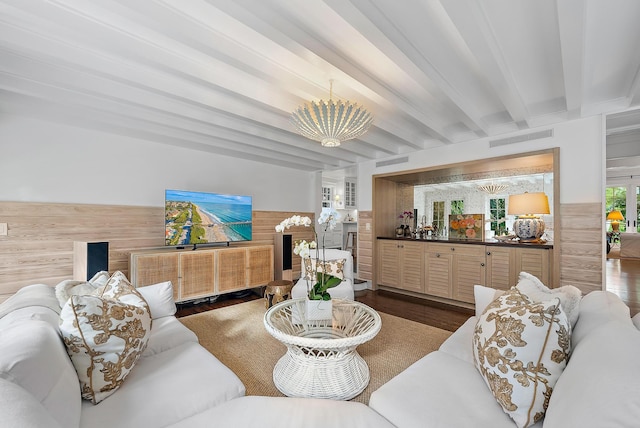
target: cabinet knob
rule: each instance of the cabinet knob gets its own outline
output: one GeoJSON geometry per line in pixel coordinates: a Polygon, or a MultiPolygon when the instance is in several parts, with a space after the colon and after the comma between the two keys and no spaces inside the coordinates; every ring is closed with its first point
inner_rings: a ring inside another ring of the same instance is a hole
{"type": "Polygon", "coordinates": [[[489,256],[491,255],[491,252],[486,252],[486,255],[489,256]]]}
{"type": "Polygon", "coordinates": [[[451,247],[451,251],[455,251],[455,248],[453,247],[451,247]]]}
{"type": "Polygon", "coordinates": [[[440,257],[440,253],[436,253],[436,257],[440,258],[438,257],[440,257]]]}
{"type": "Polygon", "coordinates": [[[485,266],[485,263],[483,263],[479,264],[483,267],[485,266]]]}

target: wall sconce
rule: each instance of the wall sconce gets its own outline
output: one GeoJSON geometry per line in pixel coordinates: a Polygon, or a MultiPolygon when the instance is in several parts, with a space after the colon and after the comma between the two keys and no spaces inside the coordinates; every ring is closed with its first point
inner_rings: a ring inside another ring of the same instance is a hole
{"type": "Polygon", "coordinates": [[[544,232],[545,226],[544,222],[540,217],[541,214],[550,214],[548,199],[545,193],[540,192],[534,193],[527,193],[509,196],[508,214],[518,216],[513,225],[515,235],[518,237],[520,242],[541,242],[540,238],[544,232]]]}
{"type": "Polygon", "coordinates": [[[622,211],[616,210],[612,210],[607,216],[607,220],[612,222],[611,223],[612,231],[615,232],[619,232],[620,223],[618,222],[623,221],[624,221],[624,217],[621,212],[622,211]]]}

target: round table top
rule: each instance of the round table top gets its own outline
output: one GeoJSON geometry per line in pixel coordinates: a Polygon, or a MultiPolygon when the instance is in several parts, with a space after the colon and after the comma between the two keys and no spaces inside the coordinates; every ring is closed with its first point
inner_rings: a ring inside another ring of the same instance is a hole
{"type": "Polygon", "coordinates": [[[306,320],[306,298],[298,298],[276,304],[265,313],[264,320],[265,327],[269,333],[281,342],[287,345],[293,345],[308,348],[315,348],[330,349],[354,347],[370,340],[378,333],[381,327],[381,318],[376,311],[364,304],[354,301],[335,298],[331,300],[332,304],[332,318],[324,320],[306,320]]]}

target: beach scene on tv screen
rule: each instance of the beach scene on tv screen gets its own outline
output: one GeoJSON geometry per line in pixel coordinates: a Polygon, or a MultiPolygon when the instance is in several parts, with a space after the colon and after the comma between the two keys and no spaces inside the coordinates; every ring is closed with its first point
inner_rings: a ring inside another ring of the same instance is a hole
{"type": "Polygon", "coordinates": [[[165,238],[167,246],[174,246],[252,240],[252,198],[248,196],[230,195],[173,190],[166,190],[165,195],[165,223],[166,231],[165,238]]]}

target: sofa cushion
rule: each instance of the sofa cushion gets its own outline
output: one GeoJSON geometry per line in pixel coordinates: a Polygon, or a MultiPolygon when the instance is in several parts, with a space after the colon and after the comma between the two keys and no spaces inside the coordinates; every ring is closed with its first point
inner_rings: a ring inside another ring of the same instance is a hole
{"type": "MultiPolygon", "coordinates": [[[[198,344],[191,341],[152,356],[141,358],[125,382],[117,392],[95,406],[86,400],[82,404],[82,412],[81,427],[94,428],[140,428],[165,427],[237,397],[243,396],[245,392],[244,386],[237,376],[210,353],[198,344]]],[[[222,426],[214,420],[209,420],[205,426],[222,426]]]]}
{"type": "Polygon", "coordinates": [[[640,313],[637,313],[632,319],[632,321],[635,327],[640,330],[640,313]]]}
{"type": "Polygon", "coordinates": [[[583,298],[580,305],[580,315],[579,320],[572,332],[572,348],[576,348],[583,339],[600,326],[612,321],[616,321],[622,324],[632,325],[629,308],[619,297],[612,293],[607,291],[592,291],[583,298]]]}
{"type": "Polygon", "coordinates": [[[516,286],[522,293],[526,295],[534,302],[541,302],[555,298],[559,298],[564,312],[572,327],[575,325],[579,316],[579,307],[582,295],[581,291],[576,287],[568,285],[557,288],[551,289],[546,286],[536,277],[526,272],[521,272],[519,276],[519,280],[516,286]]]}
{"type": "Polygon", "coordinates": [[[550,301],[534,302],[514,287],[489,305],[477,322],[473,338],[474,361],[489,388],[498,402],[514,421],[518,427],[527,427],[542,419],[548,404],[548,399],[558,378],[566,365],[570,349],[570,335],[571,327],[557,298],[550,301]]]}
{"type": "Polygon", "coordinates": [[[295,428],[327,428],[331,427],[350,428],[394,428],[387,420],[366,405],[356,402],[321,399],[278,397],[247,396],[232,400],[170,426],[172,428],[213,427],[211,421],[215,421],[215,426],[226,427],[295,428]]]}
{"type": "Polygon", "coordinates": [[[148,304],[152,318],[154,319],[175,315],[176,311],[176,307],[173,295],[173,288],[171,280],[164,282],[147,286],[138,287],[137,289],[148,304]]]}
{"type": "MultiPolygon", "coordinates": [[[[629,323],[612,320],[593,329],[574,349],[570,361],[555,387],[551,397],[544,424],[545,428],[600,427],[626,427],[637,426],[640,418],[640,332],[629,323]]],[[[579,323],[583,320],[581,315],[579,323]]]]}
{"type": "Polygon", "coordinates": [[[487,389],[482,377],[472,363],[466,362],[441,351],[435,351],[422,358],[375,391],[371,395],[369,405],[394,425],[401,428],[447,428],[462,427],[485,428],[513,428],[514,424],[487,389]]]}
{"type": "Polygon", "coordinates": [[[53,288],[43,284],[33,284],[20,289],[0,305],[0,329],[17,322],[23,322],[27,320],[40,320],[45,321],[52,325],[57,330],[58,327],[60,308],[53,288]]]}
{"type": "Polygon", "coordinates": [[[0,304],[0,318],[4,317],[10,313],[19,309],[35,306],[45,307],[57,313],[61,312],[56,297],[54,289],[44,284],[32,284],[19,289],[16,293],[0,304]]]}
{"type": "MultiPolygon", "coordinates": [[[[79,425],[81,405],[80,390],[76,374],[56,329],[47,322],[38,320],[14,323],[0,330],[0,378],[14,383],[22,388],[35,398],[58,424],[63,427],[75,427],[79,425]]],[[[0,412],[0,425],[5,424],[4,412],[0,412]]],[[[34,412],[40,413],[39,409],[34,406],[34,412]]],[[[7,426],[23,426],[10,424],[7,426]]]]}
{"type": "Polygon", "coordinates": [[[153,355],[181,345],[188,342],[198,343],[198,337],[174,316],[165,317],[154,319],[148,343],[142,355],[144,357],[153,355]]]}
{"type": "Polygon", "coordinates": [[[94,295],[72,295],[62,309],[60,328],[69,355],[75,368],[81,385],[82,397],[96,404],[108,397],[120,387],[147,345],[151,328],[151,317],[147,303],[137,291],[126,279],[122,273],[116,272],[109,280],[106,285],[97,290],[94,295]]]}
{"type": "Polygon", "coordinates": [[[478,317],[471,317],[444,341],[439,348],[439,351],[445,352],[456,357],[461,359],[470,364],[474,364],[474,359],[472,347],[472,341],[478,317]]]}
{"type": "Polygon", "coordinates": [[[18,385],[4,379],[0,378],[0,406],[1,424],[5,427],[36,428],[61,428],[61,426],[35,397],[18,385]]]}

